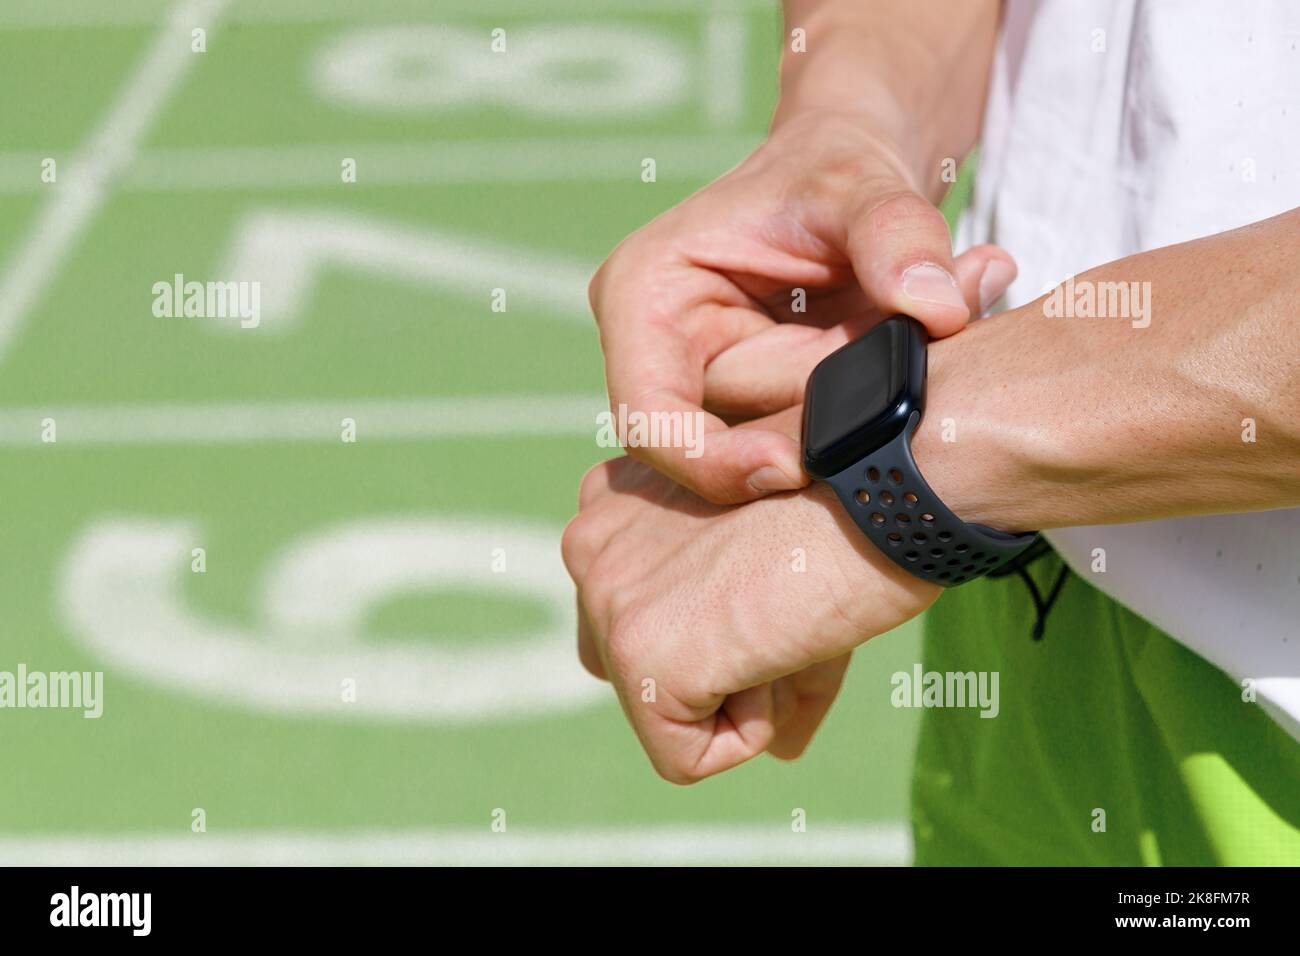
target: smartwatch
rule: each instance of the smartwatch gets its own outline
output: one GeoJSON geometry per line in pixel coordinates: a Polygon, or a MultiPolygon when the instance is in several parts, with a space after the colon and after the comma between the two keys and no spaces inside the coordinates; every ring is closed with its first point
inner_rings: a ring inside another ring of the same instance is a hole
{"type": "Polygon", "coordinates": [[[913,459],[909,443],[924,413],[928,337],[922,324],[907,316],[895,315],[822,360],[810,375],[806,389],[803,425],[803,461],[808,475],[831,484],[851,518],[881,552],[914,575],[942,586],[954,586],[986,574],[1015,558],[1035,541],[1037,533],[1008,533],[964,521],[943,504],[922,476],[913,459]]]}

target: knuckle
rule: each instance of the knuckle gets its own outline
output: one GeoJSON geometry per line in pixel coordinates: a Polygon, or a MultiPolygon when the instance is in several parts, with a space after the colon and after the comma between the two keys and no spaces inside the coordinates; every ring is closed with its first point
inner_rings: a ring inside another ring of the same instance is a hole
{"type": "Polygon", "coordinates": [[[587,574],[587,570],[595,554],[595,542],[589,519],[580,513],[568,522],[561,536],[561,557],[575,583],[582,584],[587,574]]]}
{"type": "Polygon", "coordinates": [[[627,237],[613,249],[593,274],[588,284],[587,292],[589,305],[596,323],[600,325],[604,311],[607,295],[611,289],[619,280],[620,275],[625,271],[622,267],[622,263],[629,258],[629,247],[639,245],[641,232],[637,231],[627,237]]]}
{"type": "Polygon", "coordinates": [[[588,469],[584,474],[579,484],[578,502],[580,511],[589,508],[606,484],[609,476],[607,463],[602,462],[588,469]]]}
{"type": "Polygon", "coordinates": [[[609,612],[611,622],[605,644],[606,656],[610,670],[625,682],[631,691],[639,691],[641,679],[640,668],[641,655],[639,645],[625,609],[619,609],[611,605],[609,612]]]}
{"type": "Polygon", "coordinates": [[[676,762],[651,760],[657,774],[667,782],[680,786],[690,786],[699,782],[705,777],[693,768],[676,762]]]}
{"type": "Polygon", "coordinates": [[[622,674],[626,671],[618,665],[625,659],[614,654],[626,651],[626,663],[629,670],[635,659],[630,649],[629,619],[625,609],[629,601],[625,575],[615,563],[602,553],[589,558],[580,587],[583,603],[593,620],[600,622],[604,635],[603,641],[611,671],[622,674]]]}
{"type": "Polygon", "coordinates": [[[581,664],[588,673],[601,680],[606,680],[606,674],[595,647],[591,641],[578,641],[578,657],[581,664]]]}
{"type": "Polygon", "coordinates": [[[653,741],[642,739],[642,745],[655,773],[663,780],[678,786],[689,786],[703,780],[708,775],[700,772],[697,761],[693,761],[688,753],[670,745],[659,746],[653,741]]]}
{"type": "Polygon", "coordinates": [[[918,221],[933,223],[933,217],[943,218],[936,208],[921,196],[909,190],[896,190],[879,197],[867,209],[864,216],[866,223],[871,230],[886,234],[909,232],[915,229],[918,221]]]}
{"type": "Polygon", "coordinates": [[[594,318],[598,323],[600,318],[600,306],[602,290],[607,280],[609,260],[605,261],[594,273],[589,281],[587,289],[588,303],[594,318]]]}

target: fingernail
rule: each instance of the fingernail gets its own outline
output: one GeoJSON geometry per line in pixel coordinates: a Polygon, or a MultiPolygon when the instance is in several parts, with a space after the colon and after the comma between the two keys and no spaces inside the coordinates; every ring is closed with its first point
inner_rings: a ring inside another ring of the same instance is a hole
{"type": "Polygon", "coordinates": [[[979,283],[979,293],[981,313],[987,312],[1004,293],[1016,276],[1016,269],[1010,264],[1002,260],[996,259],[988,261],[979,283]]]}
{"type": "Polygon", "coordinates": [[[799,489],[802,485],[798,480],[792,479],[779,469],[774,466],[762,466],[749,476],[748,483],[754,490],[765,493],[799,489]]]}
{"type": "Polygon", "coordinates": [[[964,309],[966,305],[954,278],[944,269],[932,263],[924,263],[909,267],[903,274],[902,288],[905,294],[915,300],[956,307],[964,309]]]}

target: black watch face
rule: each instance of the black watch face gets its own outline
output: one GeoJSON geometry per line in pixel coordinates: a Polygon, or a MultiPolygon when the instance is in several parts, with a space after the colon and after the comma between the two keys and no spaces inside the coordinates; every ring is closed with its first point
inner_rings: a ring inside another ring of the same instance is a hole
{"type": "Polygon", "coordinates": [[[924,398],[926,333],[917,321],[904,316],[894,316],[824,359],[811,373],[806,391],[803,430],[805,470],[814,478],[828,478],[893,440],[903,431],[912,412],[921,410],[924,398]]]}

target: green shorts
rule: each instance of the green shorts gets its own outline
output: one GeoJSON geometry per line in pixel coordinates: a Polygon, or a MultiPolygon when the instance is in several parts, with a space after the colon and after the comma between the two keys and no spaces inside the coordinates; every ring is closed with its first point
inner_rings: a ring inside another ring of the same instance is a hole
{"type": "MultiPolygon", "coordinates": [[[[1026,583],[1016,575],[980,581],[945,594],[927,616],[922,665],[924,673],[997,672],[998,699],[995,717],[982,717],[976,707],[928,706],[923,715],[912,789],[912,819],[917,865],[1300,865],[1300,748],[1234,680],[1069,571],[1038,642],[1031,638],[1037,614],[1026,583]]],[[[1042,594],[1047,594],[1064,565],[1050,550],[1027,568],[1042,594]]]]}

